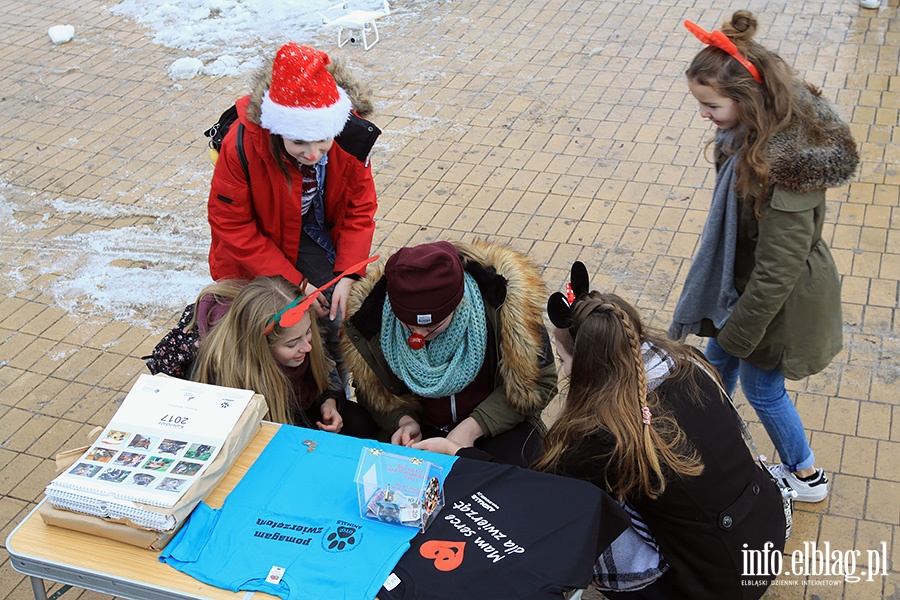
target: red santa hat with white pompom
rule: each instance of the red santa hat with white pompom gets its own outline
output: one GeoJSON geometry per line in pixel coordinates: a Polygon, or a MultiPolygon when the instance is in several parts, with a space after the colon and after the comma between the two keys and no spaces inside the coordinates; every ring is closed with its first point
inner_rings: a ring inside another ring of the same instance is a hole
{"type": "Polygon", "coordinates": [[[277,53],[273,64],[272,79],[269,89],[264,95],[261,106],[260,124],[266,129],[287,139],[311,142],[333,139],[342,131],[350,115],[352,104],[345,91],[338,86],[331,74],[325,67],[330,61],[328,54],[291,42],[282,46],[277,53]]]}

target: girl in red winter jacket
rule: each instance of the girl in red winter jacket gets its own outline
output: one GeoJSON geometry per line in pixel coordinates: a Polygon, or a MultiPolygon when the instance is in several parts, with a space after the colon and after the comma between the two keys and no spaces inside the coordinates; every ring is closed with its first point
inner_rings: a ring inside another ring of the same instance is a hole
{"type": "MultiPolygon", "coordinates": [[[[364,118],[374,108],[367,90],[341,65],[332,63],[325,53],[290,42],[279,49],[272,64],[262,68],[255,77],[251,93],[235,102],[239,118],[224,137],[214,172],[208,204],[208,216],[211,229],[210,272],[215,281],[281,275],[307,293],[369,256],[375,227],[376,193],[368,154],[381,131],[364,118]]],[[[333,340],[353,281],[365,275],[365,267],[338,282],[329,298],[321,297],[316,307],[319,317],[329,317],[333,340]]],[[[328,345],[336,352],[336,343],[328,345]]]]}

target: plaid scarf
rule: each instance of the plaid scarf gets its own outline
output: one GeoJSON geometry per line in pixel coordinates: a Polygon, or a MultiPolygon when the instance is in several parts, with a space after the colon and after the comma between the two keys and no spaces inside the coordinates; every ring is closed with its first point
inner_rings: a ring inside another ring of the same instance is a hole
{"type": "Polygon", "coordinates": [[[649,342],[643,342],[641,346],[645,371],[647,375],[648,388],[654,390],[665,381],[674,366],[675,362],[673,358],[661,348],[649,342]]]}
{"type": "Polygon", "coordinates": [[[298,163],[303,180],[301,199],[301,214],[305,215],[315,199],[318,187],[318,182],[314,166],[309,166],[298,163]]]}

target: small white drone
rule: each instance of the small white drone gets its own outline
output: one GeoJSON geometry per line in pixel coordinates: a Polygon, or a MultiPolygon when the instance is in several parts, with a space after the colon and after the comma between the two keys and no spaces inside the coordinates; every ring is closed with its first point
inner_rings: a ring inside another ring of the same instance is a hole
{"type": "Polygon", "coordinates": [[[376,20],[390,14],[390,8],[387,0],[383,0],[383,9],[374,11],[358,10],[350,10],[348,2],[339,3],[325,10],[325,12],[337,15],[332,17],[319,11],[325,26],[338,29],[338,47],[342,47],[349,42],[356,42],[357,38],[352,32],[359,32],[358,36],[362,39],[364,47],[367,51],[379,41],[379,37],[376,20]],[[345,29],[351,32],[348,38],[343,38],[342,34],[345,29]],[[370,43],[368,39],[368,33],[374,33],[374,40],[370,43]]]}

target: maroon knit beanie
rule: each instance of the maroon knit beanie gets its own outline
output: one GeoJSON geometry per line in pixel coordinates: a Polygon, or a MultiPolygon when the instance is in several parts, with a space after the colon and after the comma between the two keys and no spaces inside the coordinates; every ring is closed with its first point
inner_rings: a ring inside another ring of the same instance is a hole
{"type": "Polygon", "coordinates": [[[463,264],[455,248],[450,242],[443,241],[411,247],[402,248],[388,259],[384,271],[387,282],[387,291],[393,312],[400,321],[408,325],[426,326],[440,323],[460,304],[464,290],[463,264]]]}

